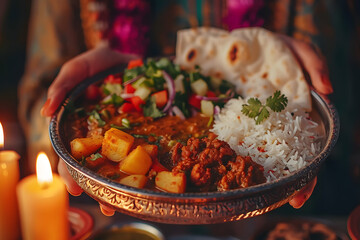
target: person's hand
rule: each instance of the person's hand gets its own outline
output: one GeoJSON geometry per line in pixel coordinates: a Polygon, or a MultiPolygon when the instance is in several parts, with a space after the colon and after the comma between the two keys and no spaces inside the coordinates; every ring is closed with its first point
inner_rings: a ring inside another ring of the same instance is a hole
{"type": "Polygon", "coordinates": [[[126,54],[122,54],[110,48],[105,44],[101,44],[100,46],[81,54],[65,63],[62,67],[58,75],[48,89],[47,100],[41,110],[41,114],[44,116],[51,116],[57,109],[65,98],[67,93],[86,78],[94,75],[99,72],[121,63],[125,63],[131,60],[139,58],[137,55],[126,54]]]}
{"type": "MultiPolygon", "coordinates": [[[[78,196],[82,194],[83,190],[82,189],[74,180],[69,173],[69,172],[64,161],[60,158],[58,164],[58,171],[61,177],[64,181],[64,182],[69,193],[74,196],[78,196]]],[[[114,215],[115,211],[115,210],[107,206],[100,203],[99,202],[100,208],[102,213],[107,216],[111,216],[114,215]]]]}
{"type": "Polygon", "coordinates": [[[314,189],[317,182],[317,177],[315,177],[314,180],[313,180],[300,190],[299,190],[289,202],[289,204],[293,207],[297,209],[302,207],[304,204],[310,197],[314,189]]]}
{"type": "Polygon", "coordinates": [[[287,45],[292,51],[303,68],[310,76],[311,83],[316,90],[320,93],[325,95],[333,93],[332,85],[329,78],[329,73],[327,65],[325,59],[320,52],[315,46],[299,40],[283,35],[277,34],[287,45]]]}
{"type": "MultiPolygon", "coordinates": [[[[332,93],[333,89],[329,78],[329,74],[328,70],[327,65],[324,58],[316,48],[310,44],[282,35],[278,35],[288,46],[292,51],[305,71],[309,74],[313,87],[319,92],[326,95],[332,93]]],[[[294,197],[288,203],[295,208],[301,208],[304,204],[310,197],[315,187],[317,180],[316,176],[311,182],[294,195],[294,197]]]]}
{"type": "MultiPolygon", "coordinates": [[[[69,91],[86,78],[92,76],[101,71],[121,63],[125,63],[133,59],[139,58],[139,56],[127,54],[122,54],[111,49],[106,45],[101,45],[98,47],[88,51],[72,59],[64,64],[55,80],[48,89],[47,100],[41,110],[41,115],[45,116],[50,116],[55,112],[62,102],[69,91]]],[[[60,158],[58,165],[58,171],[65,183],[69,193],[75,196],[80,195],[83,191],[73,179],[69,173],[63,160],[60,158]]],[[[100,208],[103,214],[109,216],[113,215],[115,211],[107,206],[100,204],[100,208]]]]}

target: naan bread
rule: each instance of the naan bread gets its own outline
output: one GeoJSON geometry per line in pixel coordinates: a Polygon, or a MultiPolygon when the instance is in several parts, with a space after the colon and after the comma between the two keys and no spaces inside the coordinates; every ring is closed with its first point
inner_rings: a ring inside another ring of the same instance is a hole
{"type": "Polygon", "coordinates": [[[306,111],[311,111],[311,101],[310,90],[300,66],[293,54],[283,41],[271,32],[261,28],[247,28],[239,29],[229,32],[220,29],[201,27],[203,28],[187,29],[178,31],[176,50],[176,58],[175,62],[184,68],[190,70],[199,64],[202,74],[209,75],[225,79],[235,84],[237,88],[238,93],[245,97],[256,97],[262,100],[273,94],[275,90],[279,90],[286,95],[289,101],[288,105],[288,109],[297,108],[306,111]]]}

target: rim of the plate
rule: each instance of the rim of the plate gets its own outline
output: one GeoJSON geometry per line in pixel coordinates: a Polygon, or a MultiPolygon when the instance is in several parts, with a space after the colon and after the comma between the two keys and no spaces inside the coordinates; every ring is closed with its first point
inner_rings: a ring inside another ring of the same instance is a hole
{"type": "Polygon", "coordinates": [[[300,179],[310,171],[317,168],[329,155],[336,143],[339,135],[340,125],[338,113],[335,107],[326,96],[322,95],[311,89],[311,94],[324,109],[327,118],[329,122],[329,133],[322,150],[312,161],[312,163],[288,176],[269,182],[245,188],[230,190],[222,192],[188,193],[179,194],[173,193],[153,191],[148,189],[140,189],[123,185],[101,176],[81,165],[73,158],[62,141],[60,131],[60,122],[65,110],[67,104],[78,97],[89,85],[103,79],[110,74],[114,74],[123,71],[126,65],[122,64],[99,73],[85,80],[75,87],[62,104],[56,113],[51,117],[49,129],[50,140],[56,153],[72,168],[80,172],[88,178],[101,183],[111,188],[134,195],[141,195],[148,198],[160,198],[173,199],[179,201],[183,200],[202,199],[205,201],[244,196],[265,192],[272,189],[300,179]]]}

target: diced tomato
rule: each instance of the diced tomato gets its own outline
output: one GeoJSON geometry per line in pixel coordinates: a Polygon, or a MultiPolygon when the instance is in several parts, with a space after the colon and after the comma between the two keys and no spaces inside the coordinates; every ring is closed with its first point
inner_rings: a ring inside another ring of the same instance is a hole
{"type": "Polygon", "coordinates": [[[159,159],[153,159],[153,163],[152,164],[151,169],[157,172],[168,171],[168,169],[163,166],[158,160],[159,159]]]}
{"type": "Polygon", "coordinates": [[[133,96],[135,97],[130,98],[130,100],[137,112],[143,113],[142,112],[142,106],[140,106],[146,103],[138,96],[133,96]]]}
{"type": "Polygon", "coordinates": [[[159,108],[163,108],[166,104],[168,100],[168,95],[167,90],[164,90],[157,92],[151,95],[155,98],[156,107],[157,106],[159,108]]]}
{"type": "Polygon", "coordinates": [[[257,148],[259,152],[266,152],[264,148],[263,147],[259,147],[257,148]]]}
{"type": "Polygon", "coordinates": [[[144,64],[142,59],[135,59],[137,60],[133,60],[129,61],[127,68],[130,69],[141,66],[145,65],[144,64]]]}
{"type": "Polygon", "coordinates": [[[98,86],[93,84],[94,85],[89,85],[87,89],[86,88],[85,96],[86,94],[86,99],[90,100],[94,100],[98,99],[98,98],[100,95],[100,88],[98,86]]]}
{"type": "Polygon", "coordinates": [[[207,91],[206,96],[209,97],[216,97],[216,94],[212,91],[207,91]]]}
{"type": "Polygon", "coordinates": [[[104,83],[110,83],[112,84],[117,83],[121,84],[122,82],[122,80],[120,76],[118,75],[109,75],[106,79],[105,77],[104,83]]]}
{"type": "Polygon", "coordinates": [[[127,84],[124,88],[124,92],[127,93],[133,93],[137,90],[130,84],[127,84]]]}
{"type": "Polygon", "coordinates": [[[121,104],[120,111],[121,113],[125,113],[132,112],[136,111],[136,110],[133,104],[131,103],[125,102],[122,106],[121,104]]]}
{"type": "Polygon", "coordinates": [[[189,101],[188,99],[190,105],[198,109],[201,109],[201,99],[197,98],[195,94],[193,94],[189,97],[189,101]]]}

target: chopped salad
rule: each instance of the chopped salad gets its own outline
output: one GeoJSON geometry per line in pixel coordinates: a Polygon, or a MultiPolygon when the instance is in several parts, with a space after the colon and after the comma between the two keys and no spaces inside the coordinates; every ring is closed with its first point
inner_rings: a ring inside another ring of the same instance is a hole
{"type": "MultiPolygon", "coordinates": [[[[212,119],[213,115],[219,112],[221,107],[231,98],[236,95],[234,85],[222,79],[202,75],[197,67],[192,71],[187,71],[183,70],[177,65],[167,58],[162,58],[158,60],[150,59],[144,61],[140,59],[136,60],[130,61],[122,76],[120,74],[110,75],[106,78],[100,86],[93,85],[87,89],[87,97],[90,99],[102,99],[100,103],[105,105],[112,104],[117,107],[119,113],[138,112],[147,117],[158,118],[168,115],[173,115],[185,119],[199,112],[212,119]]],[[[104,125],[107,113],[95,110],[90,115],[90,120],[96,121],[100,127],[104,125]]]]}

